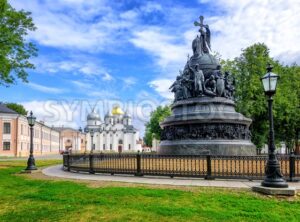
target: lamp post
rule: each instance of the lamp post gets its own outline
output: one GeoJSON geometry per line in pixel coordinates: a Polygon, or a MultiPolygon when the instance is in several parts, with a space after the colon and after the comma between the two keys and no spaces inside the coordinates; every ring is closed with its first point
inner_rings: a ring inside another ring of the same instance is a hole
{"type": "Polygon", "coordinates": [[[79,152],[83,151],[80,149],[82,149],[81,142],[81,135],[82,129],[80,126],[77,132],[77,149],[81,151],[79,152]]]}
{"type": "Polygon", "coordinates": [[[273,67],[269,64],[268,63],[267,70],[267,74],[264,75],[261,79],[264,88],[265,94],[268,98],[268,104],[269,126],[269,130],[268,153],[268,157],[267,164],[265,170],[265,178],[263,182],[262,181],[262,186],[267,187],[282,188],[286,188],[289,186],[283,178],[283,175],[281,174],[280,165],[275,153],[274,134],[274,128],[273,119],[272,106],[273,100],[272,96],[275,94],[276,90],[277,81],[279,77],[279,76],[273,73],[272,72],[273,67]]]}
{"type": "Polygon", "coordinates": [[[29,116],[27,117],[28,123],[30,127],[30,154],[27,162],[27,166],[26,170],[30,171],[33,170],[37,170],[36,166],[35,165],[35,160],[33,154],[33,126],[35,125],[36,117],[34,117],[32,111],[31,111],[29,116]]]}
{"type": "Polygon", "coordinates": [[[94,134],[94,130],[92,129],[90,130],[91,140],[91,153],[93,153],[94,147],[93,140],[94,134]]]}

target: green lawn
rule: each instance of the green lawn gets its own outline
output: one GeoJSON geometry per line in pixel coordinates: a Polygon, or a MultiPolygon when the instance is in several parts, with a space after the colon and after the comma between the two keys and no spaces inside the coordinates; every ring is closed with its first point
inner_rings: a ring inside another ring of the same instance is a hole
{"type": "MultiPolygon", "coordinates": [[[[5,162],[0,162],[0,221],[77,221],[155,221],[159,222],[166,221],[253,221],[257,220],[262,221],[300,221],[300,198],[288,199],[280,199],[272,197],[267,197],[243,190],[233,190],[210,188],[195,188],[190,191],[186,191],[178,189],[165,189],[141,187],[113,187],[93,188],[81,183],[66,181],[59,181],[28,179],[26,177],[14,174],[24,168],[25,161],[7,161],[5,162]]],[[[43,166],[53,164],[59,161],[37,161],[38,166],[43,166]]]]}

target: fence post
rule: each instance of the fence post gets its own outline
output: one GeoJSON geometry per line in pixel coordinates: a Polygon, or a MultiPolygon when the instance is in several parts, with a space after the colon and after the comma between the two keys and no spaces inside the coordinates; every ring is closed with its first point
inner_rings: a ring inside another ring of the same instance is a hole
{"type": "Polygon", "coordinates": [[[211,176],[211,156],[209,153],[206,157],[207,163],[207,175],[205,177],[206,180],[214,180],[214,177],[211,176]]]}
{"type": "Polygon", "coordinates": [[[67,171],[70,171],[70,155],[68,152],[67,157],[67,171]]]}
{"type": "Polygon", "coordinates": [[[90,174],[94,174],[95,173],[94,170],[93,157],[93,153],[90,153],[89,156],[89,172],[90,174]]]}
{"type": "Polygon", "coordinates": [[[103,152],[101,150],[100,155],[100,161],[103,161],[104,157],[103,156],[103,152]]]}
{"type": "Polygon", "coordinates": [[[136,156],[136,159],[137,163],[136,161],[137,167],[136,171],[135,176],[143,176],[141,172],[141,155],[139,150],[136,156]]]}
{"type": "Polygon", "coordinates": [[[289,157],[289,180],[287,181],[294,182],[292,181],[296,182],[299,180],[294,179],[295,175],[295,156],[293,151],[292,151],[289,157]]]}

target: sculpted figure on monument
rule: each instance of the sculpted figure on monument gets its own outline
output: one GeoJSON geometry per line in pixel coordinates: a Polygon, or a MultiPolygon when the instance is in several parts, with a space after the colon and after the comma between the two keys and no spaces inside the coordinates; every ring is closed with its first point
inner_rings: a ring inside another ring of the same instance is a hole
{"type": "Polygon", "coordinates": [[[216,83],[214,75],[211,75],[205,82],[205,90],[206,88],[205,94],[209,96],[216,96],[216,83]]]}
{"type": "Polygon", "coordinates": [[[187,125],[175,127],[176,126],[165,127],[162,132],[161,137],[163,139],[171,140],[190,139],[225,139],[229,140],[242,139],[251,139],[251,134],[248,128],[242,125],[222,124],[198,124],[190,126],[187,125]]]}
{"type": "Polygon", "coordinates": [[[203,16],[200,16],[200,22],[194,22],[195,26],[200,26],[199,33],[192,43],[193,57],[187,56],[187,61],[182,72],[181,70],[179,77],[173,84],[170,88],[175,94],[175,101],[202,96],[219,97],[225,97],[229,99],[233,99],[234,87],[231,75],[227,72],[225,72],[225,77],[221,71],[221,67],[213,55],[210,54],[211,50],[211,45],[210,41],[211,35],[210,31],[209,26],[203,24],[203,16]]]}
{"type": "Polygon", "coordinates": [[[202,46],[203,45],[201,41],[202,41],[198,35],[197,36],[193,41],[192,43],[193,55],[195,57],[199,57],[197,56],[202,55],[203,51],[202,46]]]}
{"type": "Polygon", "coordinates": [[[183,73],[181,83],[183,87],[186,92],[186,98],[190,98],[194,96],[193,84],[194,84],[192,79],[191,76],[191,71],[189,70],[187,70],[183,73]]]}
{"type": "Polygon", "coordinates": [[[229,77],[231,77],[230,73],[226,71],[225,74],[224,81],[225,79],[225,93],[224,93],[226,98],[233,99],[233,94],[235,90],[234,83],[234,78],[233,80],[229,77]]]}
{"type": "Polygon", "coordinates": [[[181,77],[179,76],[177,76],[176,81],[171,85],[169,89],[171,89],[171,92],[174,92],[175,101],[177,101],[183,99],[184,99],[184,90],[182,86],[181,85],[181,77]]]}
{"type": "Polygon", "coordinates": [[[221,67],[222,66],[218,65],[216,70],[214,70],[212,74],[214,77],[216,81],[216,92],[217,96],[222,97],[220,96],[224,96],[225,85],[224,80],[224,79],[223,75],[221,71],[221,67]]]}
{"type": "Polygon", "coordinates": [[[200,27],[199,32],[200,32],[200,36],[197,35],[192,44],[193,51],[194,55],[194,57],[196,57],[205,53],[209,53],[210,49],[210,34],[211,36],[210,30],[208,25],[204,25],[203,22],[204,18],[205,17],[201,16],[198,18],[200,19],[200,23],[196,21],[194,23],[195,26],[199,26],[200,27]],[[205,32],[204,30],[203,28],[205,28],[205,32]]]}
{"type": "Polygon", "coordinates": [[[205,91],[204,80],[204,75],[201,69],[200,71],[197,64],[195,67],[194,74],[194,82],[195,96],[203,95],[204,91],[205,91]]]}

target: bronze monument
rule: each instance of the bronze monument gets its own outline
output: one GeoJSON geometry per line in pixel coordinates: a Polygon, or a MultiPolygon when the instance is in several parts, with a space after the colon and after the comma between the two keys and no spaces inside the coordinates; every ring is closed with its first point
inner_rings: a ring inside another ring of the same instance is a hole
{"type": "Polygon", "coordinates": [[[199,33],[192,43],[193,56],[189,58],[182,72],[181,70],[175,81],[170,88],[173,93],[174,91],[175,98],[171,108],[172,110],[172,115],[164,120],[161,124],[162,129],[161,142],[159,150],[159,154],[187,154],[195,155],[199,154],[242,155],[256,155],[256,148],[251,141],[251,135],[249,128],[252,120],[235,111],[235,105],[233,99],[235,80],[229,72],[222,73],[221,66],[218,61],[211,53],[211,33],[208,25],[203,24],[204,17],[200,15],[200,22],[194,22],[195,26],[200,26],[199,33]]]}

